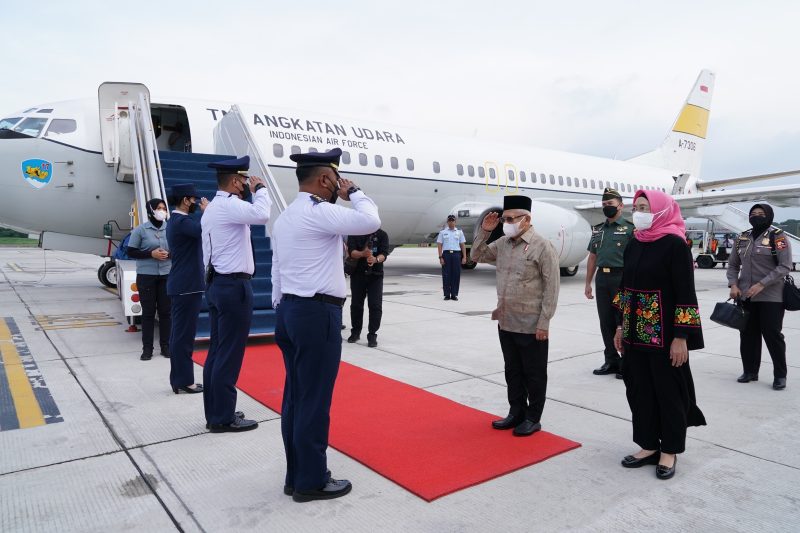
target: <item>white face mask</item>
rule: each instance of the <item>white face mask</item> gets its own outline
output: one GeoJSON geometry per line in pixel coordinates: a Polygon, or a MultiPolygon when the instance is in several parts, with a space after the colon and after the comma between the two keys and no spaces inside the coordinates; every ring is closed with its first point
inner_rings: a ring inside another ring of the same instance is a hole
{"type": "Polygon", "coordinates": [[[165,211],[161,210],[156,210],[154,213],[154,218],[159,221],[163,222],[167,218],[167,214],[165,211]]]}
{"type": "Polygon", "coordinates": [[[507,223],[503,223],[503,232],[506,237],[512,238],[518,235],[520,231],[520,227],[521,221],[513,224],[507,223]]]}
{"type": "Polygon", "coordinates": [[[652,213],[643,212],[639,211],[635,211],[632,217],[635,228],[640,230],[644,230],[649,229],[652,225],[655,215],[652,213]]]}

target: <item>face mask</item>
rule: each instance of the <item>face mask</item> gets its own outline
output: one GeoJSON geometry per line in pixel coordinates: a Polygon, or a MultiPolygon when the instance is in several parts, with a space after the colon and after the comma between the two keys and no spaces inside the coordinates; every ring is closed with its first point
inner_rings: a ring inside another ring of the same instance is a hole
{"type": "Polygon", "coordinates": [[[604,206],[603,208],[603,212],[606,217],[610,219],[617,215],[618,209],[616,206],[604,206]]]}
{"type": "Polygon", "coordinates": [[[337,192],[341,189],[340,188],[338,184],[338,179],[335,183],[334,188],[329,199],[330,204],[335,204],[339,197],[337,192]]]}
{"type": "Polygon", "coordinates": [[[165,211],[161,210],[156,210],[154,213],[154,218],[159,221],[162,222],[167,219],[167,214],[165,211]]]}
{"type": "Polygon", "coordinates": [[[198,207],[199,206],[195,203],[190,203],[189,207],[188,208],[188,213],[191,214],[195,213],[197,211],[198,207]]]}
{"type": "Polygon", "coordinates": [[[651,213],[647,213],[639,211],[633,212],[633,223],[636,229],[643,230],[649,229],[652,225],[655,214],[651,213]]]}
{"type": "Polygon", "coordinates": [[[503,232],[506,237],[512,238],[519,234],[520,230],[520,226],[521,222],[518,222],[513,224],[507,223],[503,223],[503,232]]]}
{"type": "Polygon", "coordinates": [[[243,188],[243,189],[239,195],[240,198],[245,201],[250,201],[250,200],[252,196],[252,191],[251,191],[248,183],[246,182],[242,182],[243,188]]]}
{"type": "Polygon", "coordinates": [[[754,228],[765,227],[767,224],[767,218],[764,216],[757,215],[749,217],[749,221],[754,228]]]}

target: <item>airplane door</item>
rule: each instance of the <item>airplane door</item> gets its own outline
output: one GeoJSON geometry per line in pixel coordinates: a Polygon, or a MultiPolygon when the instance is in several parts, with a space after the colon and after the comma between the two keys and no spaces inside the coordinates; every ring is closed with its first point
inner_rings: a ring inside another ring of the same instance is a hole
{"type": "Polygon", "coordinates": [[[144,84],[133,83],[105,82],[98,87],[98,98],[100,122],[100,132],[104,159],[107,164],[128,167],[132,166],[129,142],[130,136],[129,107],[139,100],[139,94],[144,94],[149,102],[150,92],[144,84]]]}

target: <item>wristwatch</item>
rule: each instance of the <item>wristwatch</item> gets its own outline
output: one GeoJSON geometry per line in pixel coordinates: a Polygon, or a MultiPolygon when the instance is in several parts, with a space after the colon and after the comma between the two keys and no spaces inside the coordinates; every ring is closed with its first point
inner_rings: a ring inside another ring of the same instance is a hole
{"type": "Polygon", "coordinates": [[[348,197],[358,191],[361,190],[360,188],[354,185],[347,189],[348,197]]]}
{"type": "Polygon", "coordinates": [[[260,189],[265,188],[265,185],[261,183],[260,183],[255,186],[255,192],[258,192],[260,189]]]}

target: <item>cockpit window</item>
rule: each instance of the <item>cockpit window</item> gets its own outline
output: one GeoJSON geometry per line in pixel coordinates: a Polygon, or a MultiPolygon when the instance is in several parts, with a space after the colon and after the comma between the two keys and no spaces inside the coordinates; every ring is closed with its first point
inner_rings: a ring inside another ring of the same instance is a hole
{"type": "Polygon", "coordinates": [[[43,114],[50,113],[54,110],[51,108],[44,108],[38,110],[37,113],[41,113],[43,114]]]}
{"type": "Polygon", "coordinates": [[[0,119],[0,129],[11,129],[16,123],[20,121],[22,117],[9,117],[7,118],[0,119]]]}
{"type": "Polygon", "coordinates": [[[71,133],[77,130],[77,124],[75,120],[71,119],[53,119],[50,124],[44,137],[52,137],[61,134],[71,133]]]}
{"type": "Polygon", "coordinates": [[[12,129],[15,131],[32,137],[38,137],[48,120],[47,118],[38,118],[30,117],[25,119],[12,129]]]}

